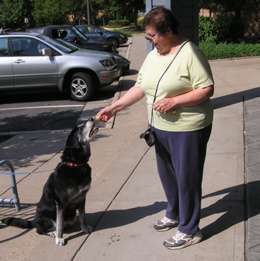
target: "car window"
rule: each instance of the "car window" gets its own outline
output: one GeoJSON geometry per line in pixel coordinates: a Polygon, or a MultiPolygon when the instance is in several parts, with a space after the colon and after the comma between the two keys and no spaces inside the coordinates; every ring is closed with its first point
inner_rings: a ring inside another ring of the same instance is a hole
{"type": "Polygon", "coordinates": [[[58,50],[68,54],[74,52],[78,50],[78,48],[71,44],[65,44],[64,39],[62,42],[61,39],[57,39],[55,40],[44,35],[39,35],[38,37],[46,42],[52,46],[58,49],[58,50]]]}
{"type": "Polygon", "coordinates": [[[78,27],[79,26],[76,27],[80,32],[85,33],[89,33],[89,29],[87,25],[81,25],[78,27]]]}
{"type": "Polygon", "coordinates": [[[0,38],[0,57],[3,56],[7,56],[9,55],[8,48],[8,39],[6,38],[0,38]]]}
{"type": "Polygon", "coordinates": [[[15,56],[42,56],[42,50],[43,48],[47,48],[48,46],[41,42],[33,38],[23,37],[18,37],[16,38],[11,38],[11,43],[14,57],[15,56]]]}
{"type": "Polygon", "coordinates": [[[81,25],[82,26],[77,26],[76,28],[83,33],[87,33],[91,31],[88,27],[89,26],[85,26],[81,25]]]}
{"type": "Polygon", "coordinates": [[[54,33],[56,37],[54,37],[52,38],[60,39],[70,42],[74,42],[77,37],[76,33],[72,30],[68,28],[62,28],[60,29],[53,29],[52,32],[52,36],[54,33]]]}

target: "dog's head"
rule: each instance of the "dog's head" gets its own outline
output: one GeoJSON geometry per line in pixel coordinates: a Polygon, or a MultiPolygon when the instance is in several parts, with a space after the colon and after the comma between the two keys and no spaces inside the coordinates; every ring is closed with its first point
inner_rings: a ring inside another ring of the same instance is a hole
{"type": "Polygon", "coordinates": [[[96,126],[95,120],[92,118],[87,118],[89,119],[79,121],[76,127],[75,127],[78,131],[78,138],[80,142],[84,144],[85,143],[91,141],[94,137],[98,130],[98,129],[96,126]]]}
{"type": "Polygon", "coordinates": [[[95,125],[95,121],[93,118],[89,118],[89,119],[78,122],[69,135],[66,144],[62,157],[62,160],[67,161],[71,161],[82,164],[88,161],[91,154],[90,151],[90,147],[89,143],[92,138],[94,137],[98,130],[98,129],[95,125]]]}

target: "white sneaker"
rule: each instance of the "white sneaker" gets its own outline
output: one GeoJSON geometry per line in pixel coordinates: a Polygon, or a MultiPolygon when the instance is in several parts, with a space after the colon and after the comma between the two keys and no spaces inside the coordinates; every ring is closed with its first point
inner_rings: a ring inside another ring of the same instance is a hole
{"type": "Polygon", "coordinates": [[[166,231],[172,228],[177,226],[178,225],[178,221],[171,219],[167,217],[163,217],[162,219],[158,220],[156,224],[153,225],[155,226],[153,226],[155,230],[160,231],[166,231]]]}
{"type": "Polygon", "coordinates": [[[163,245],[169,249],[179,249],[184,248],[191,245],[198,243],[202,240],[203,236],[200,230],[196,233],[193,235],[189,235],[181,232],[177,230],[176,234],[172,237],[168,239],[163,242],[163,245]]]}

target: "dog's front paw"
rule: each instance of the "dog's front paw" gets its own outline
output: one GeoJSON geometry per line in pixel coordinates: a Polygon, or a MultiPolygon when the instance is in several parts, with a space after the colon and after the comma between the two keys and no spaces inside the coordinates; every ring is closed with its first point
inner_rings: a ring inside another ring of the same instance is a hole
{"type": "Polygon", "coordinates": [[[93,231],[93,227],[89,225],[85,224],[82,224],[81,226],[81,230],[87,234],[89,234],[93,231]]]}
{"type": "Polygon", "coordinates": [[[65,241],[64,238],[57,238],[57,236],[55,240],[56,244],[56,245],[60,246],[64,246],[65,245],[65,241]]]}

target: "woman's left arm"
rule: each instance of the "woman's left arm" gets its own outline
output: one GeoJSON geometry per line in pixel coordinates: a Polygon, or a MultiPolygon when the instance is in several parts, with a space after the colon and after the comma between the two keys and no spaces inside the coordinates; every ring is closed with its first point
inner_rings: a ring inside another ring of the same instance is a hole
{"type": "Polygon", "coordinates": [[[165,113],[169,111],[173,110],[179,107],[188,106],[192,106],[197,105],[205,101],[214,94],[214,85],[211,85],[203,88],[198,88],[184,94],[172,97],[167,97],[157,101],[154,104],[154,110],[159,111],[157,112],[165,113]]]}

